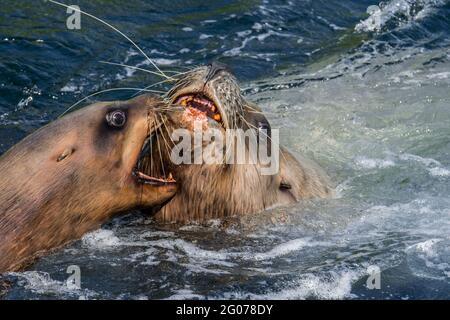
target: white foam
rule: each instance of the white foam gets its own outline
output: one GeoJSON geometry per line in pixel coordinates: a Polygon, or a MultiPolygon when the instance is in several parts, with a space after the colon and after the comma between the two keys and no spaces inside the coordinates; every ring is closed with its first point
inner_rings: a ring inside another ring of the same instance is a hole
{"type": "Polygon", "coordinates": [[[219,275],[230,274],[230,272],[219,268],[218,269],[217,264],[213,263],[208,264],[195,262],[193,263],[181,263],[180,265],[186,268],[187,269],[186,274],[198,273],[201,274],[210,274],[219,275]]]}
{"type": "Polygon", "coordinates": [[[450,277],[449,252],[448,245],[448,241],[441,238],[433,238],[428,240],[427,240],[408,247],[405,251],[408,255],[408,264],[415,275],[422,277],[441,280],[445,280],[450,277]]]}
{"type": "Polygon", "coordinates": [[[231,249],[213,250],[208,250],[201,248],[195,244],[184,240],[176,238],[177,239],[161,239],[153,241],[148,241],[144,243],[149,249],[130,256],[129,261],[145,260],[140,264],[155,265],[159,264],[160,258],[156,259],[157,256],[165,256],[163,260],[175,262],[187,268],[189,272],[200,273],[225,274],[230,272],[222,268],[230,268],[235,267],[237,262],[234,259],[250,261],[268,261],[297,252],[307,247],[327,246],[329,243],[313,241],[309,238],[299,238],[282,243],[265,252],[255,252],[254,250],[236,251],[231,249]]]}
{"type": "Polygon", "coordinates": [[[320,275],[312,274],[305,274],[300,276],[300,279],[294,281],[288,288],[278,291],[269,291],[264,294],[259,294],[236,292],[229,292],[224,294],[224,298],[251,299],[288,300],[314,298],[321,299],[333,299],[333,300],[356,297],[351,292],[352,284],[360,278],[363,272],[359,272],[347,270],[347,271],[325,273],[320,275]]]}
{"type": "Polygon", "coordinates": [[[156,58],[154,58],[152,59],[155,64],[159,66],[163,66],[172,65],[176,64],[180,62],[180,60],[176,59],[157,58],[156,58]]]}
{"type": "Polygon", "coordinates": [[[83,246],[94,249],[105,249],[121,245],[121,240],[116,236],[112,230],[99,229],[99,230],[89,233],[82,237],[82,242],[83,246]]]}
{"type": "Polygon", "coordinates": [[[145,261],[141,262],[142,265],[147,265],[152,266],[159,265],[160,261],[158,259],[157,261],[156,255],[158,252],[158,250],[154,248],[150,248],[146,250],[144,251],[146,252],[141,252],[139,253],[134,255],[135,257],[140,256],[145,256],[145,261]]]}
{"type": "Polygon", "coordinates": [[[443,240],[441,239],[431,239],[426,241],[418,243],[414,245],[407,248],[407,250],[411,250],[414,249],[419,252],[424,253],[426,256],[431,257],[436,256],[436,251],[434,250],[435,244],[443,240]]]}
{"type": "Polygon", "coordinates": [[[26,98],[21,100],[17,105],[16,111],[22,109],[26,107],[34,100],[32,96],[30,96],[26,98]]]}
{"type": "Polygon", "coordinates": [[[326,243],[310,241],[312,240],[309,238],[301,238],[295,239],[278,245],[266,252],[260,253],[250,253],[242,254],[241,257],[248,260],[267,260],[276,258],[280,256],[284,256],[297,251],[301,250],[306,247],[314,247],[318,246],[327,245],[326,243]]]}
{"type": "Polygon", "coordinates": [[[449,177],[450,175],[450,170],[449,170],[445,168],[441,168],[437,167],[435,168],[430,168],[429,171],[432,176],[447,177],[449,177]]]}
{"type": "Polygon", "coordinates": [[[450,170],[449,170],[442,166],[442,164],[438,161],[434,159],[430,158],[424,158],[416,155],[408,154],[403,154],[398,157],[402,160],[409,161],[414,161],[419,163],[425,166],[430,175],[440,177],[446,177],[450,176],[450,170]]]}
{"type": "Polygon", "coordinates": [[[424,158],[416,155],[410,154],[404,153],[406,154],[402,154],[398,157],[402,160],[409,161],[415,161],[420,163],[426,166],[436,165],[437,166],[441,166],[440,162],[436,161],[435,159],[429,158],[424,158]]]}
{"type": "Polygon", "coordinates": [[[389,159],[374,159],[363,157],[359,157],[355,159],[356,164],[360,167],[366,169],[373,169],[378,168],[378,169],[391,167],[395,166],[395,162],[389,159]]]}
{"type": "Polygon", "coordinates": [[[200,40],[203,40],[213,37],[212,35],[205,34],[201,34],[199,37],[200,40]]]}
{"type": "Polygon", "coordinates": [[[252,25],[252,29],[253,29],[257,31],[261,31],[263,29],[263,25],[261,23],[255,22],[253,26],[252,25]]]}
{"type": "Polygon", "coordinates": [[[98,295],[95,291],[84,289],[77,288],[64,282],[59,281],[52,279],[50,275],[46,272],[34,271],[28,271],[20,273],[8,273],[11,275],[15,276],[19,278],[19,284],[25,288],[39,294],[55,294],[59,295],[64,294],[74,295],[81,299],[91,298],[98,295]]]}
{"type": "Polygon", "coordinates": [[[139,236],[139,238],[143,240],[146,238],[164,238],[171,237],[175,236],[175,233],[170,231],[148,231],[141,233],[139,236]]]}
{"type": "Polygon", "coordinates": [[[82,91],[82,88],[74,84],[67,84],[62,88],[61,87],[60,91],[65,93],[74,92],[78,92],[82,91]]]}
{"type": "Polygon", "coordinates": [[[433,79],[442,80],[450,78],[450,72],[441,72],[439,73],[431,74],[427,75],[428,80],[429,79],[433,79]]]}
{"type": "Polygon", "coordinates": [[[204,299],[204,296],[197,294],[195,294],[192,290],[188,289],[182,289],[175,291],[175,293],[171,296],[165,299],[168,300],[181,300],[200,299],[204,299]]]}
{"type": "Polygon", "coordinates": [[[426,235],[430,237],[439,237],[443,234],[449,234],[450,230],[450,211],[448,208],[448,201],[435,198],[420,198],[404,203],[395,203],[391,205],[375,205],[363,211],[360,219],[349,225],[348,231],[352,234],[363,234],[368,237],[379,237],[379,235],[391,231],[397,232],[399,230],[404,233],[426,235]]]}
{"type": "Polygon", "coordinates": [[[422,19],[430,13],[432,8],[445,4],[445,0],[392,0],[385,3],[381,6],[372,5],[368,7],[367,11],[370,16],[366,19],[362,21],[355,26],[355,31],[360,32],[379,32],[383,30],[384,26],[390,22],[394,21],[397,26],[405,25],[409,22],[416,20],[422,19]]]}
{"type": "Polygon", "coordinates": [[[275,293],[272,293],[267,296],[268,299],[300,299],[312,296],[321,299],[341,299],[353,297],[351,290],[352,283],[360,277],[355,272],[347,271],[340,274],[336,273],[331,273],[329,278],[312,275],[305,276],[303,279],[299,280],[299,284],[296,288],[290,289],[275,293]]]}
{"type": "Polygon", "coordinates": [[[200,248],[192,243],[186,241],[181,239],[174,239],[172,240],[159,240],[151,242],[152,246],[155,246],[173,250],[176,249],[182,250],[184,252],[189,256],[196,259],[204,259],[216,261],[219,260],[226,260],[228,256],[226,253],[219,251],[205,250],[200,248]]]}
{"type": "MultiPolygon", "coordinates": [[[[269,30],[265,33],[260,33],[256,35],[248,36],[252,34],[252,30],[245,30],[237,33],[238,37],[239,38],[243,38],[240,46],[231,49],[224,52],[223,54],[226,56],[236,56],[241,55],[243,49],[247,46],[249,42],[256,40],[260,42],[264,42],[268,37],[276,36],[281,37],[294,37],[294,35],[293,35],[272,30],[269,30]]],[[[256,55],[256,57],[261,57],[261,55],[256,55]]]]}
{"type": "Polygon", "coordinates": [[[347,191],[349,191],[351,188],[351,183],[353,180],[353,178],[349,178],[347,179],[335,187],[335,199],[339,199],[343,198],[347,191]]]}

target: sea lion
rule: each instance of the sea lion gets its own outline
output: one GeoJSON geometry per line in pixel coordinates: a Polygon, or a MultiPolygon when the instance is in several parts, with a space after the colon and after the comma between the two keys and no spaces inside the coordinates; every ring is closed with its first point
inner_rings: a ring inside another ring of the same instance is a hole
{"type": "Polygon", "coordinates": [[[150,207],[164,203],[176,193],[176,185],[174,181],[150,177],[136,170],[141,155],[148,148],[146,143],[159,127],[158,110],[165,107],[160,98],[144,95],[125,102],[103,102],[94,104],[69,114],[36,131],[14,146],[0,158],[0,273],[22,269],[30,262],[47,251],[61,246],[97,228],[116,213],[140,207],[150,207]]]}
{"type": "MultiPolygon", "coordinates": [[[[279,147],[279,171],[270,175],[261,175],[263,166],[259,163],[255,164],[187,164],[175,165],[165,158],[179,185],[178,193],[155,215],[156,221],[182,223],[212,219],[258,212],[276,206],[290,204],[303,199],[331,197],[333,193],[330,180],[324,171],[315,163],[302,157],[297,159],[285,149],[279,147]]],[[[259,107],[244,98],[235,76],[223,65],[215,63],[208,66],[200,67],[184,74],[167,94],[168,102],[186,108],[185,115],[178,114],[168,119],[167,127],[192,129],[192,121],[203,121],[203,127],[220,129],[224,132],[230,129],[252,130],[256,136],[261,137],[261,132],[271,137],[271,126],[259,107]]],[[[167,138],[171,135],[168,131],[167,138]]]]}

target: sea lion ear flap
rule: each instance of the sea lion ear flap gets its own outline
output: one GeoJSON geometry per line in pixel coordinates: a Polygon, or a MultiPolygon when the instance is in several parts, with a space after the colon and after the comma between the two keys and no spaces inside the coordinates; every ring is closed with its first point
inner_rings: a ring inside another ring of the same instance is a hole
{"type": "MultiPolygon", "coordinates": [[[[288,190],[292,189],[292,185],[286,177],[287,177],[286,166],[285,167],[286,163],[284,161],[280,161],[279,174],[279,189],[282,190],[288,190]]],[[[280,152],[284,160],[285,155],[284,150],[280,149],[280,152]]]]}
{"type": "Polygon", "coordinates": [[[292,185],[284,179],[282,179],[280,183],[280,189],[284,190],[288,190],[292,189],[292,185]]]}

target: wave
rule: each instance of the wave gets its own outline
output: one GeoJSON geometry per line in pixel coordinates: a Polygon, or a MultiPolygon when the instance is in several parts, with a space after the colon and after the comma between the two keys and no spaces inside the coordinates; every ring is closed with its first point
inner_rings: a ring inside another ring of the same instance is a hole
{"type": "Polygon", "coordinates": [[[383,32],[398,27],[406,26],[412,22],[422,19],[430,14],[435,9],[446,4],[446,0],[393,0],[388,2],[382,2],[378,5],[373,5],[368,7],[367,12],[370,16],[366,19],[362,21],[355,26],[355,31],[360,32],[383,32]]]}

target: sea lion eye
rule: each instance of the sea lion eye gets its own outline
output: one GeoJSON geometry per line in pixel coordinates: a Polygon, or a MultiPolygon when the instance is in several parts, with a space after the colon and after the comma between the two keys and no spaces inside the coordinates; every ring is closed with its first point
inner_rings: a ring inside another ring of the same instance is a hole
{"type": "Polygon", "coordinates": [[[266,131],[270,130],[270,127],[268,123],[264,122],[259,122],[258,125],[258,130],[268,130],[266,131]]]}
{"type": "Polygon", "coordinates": [[[119,128],[124,126],[126,122],[126,115],[124,111],[120,110],[114,110],[116,111],[109,112],[106,116],[107,123],[112,127],[114,127],[119,128]]]}
{"type": "Polygon", "coordinates": [[[269,139],[269,143],[270,143],[271,135],[271,128],[268,122],[266,121],[262,121],[264,122],[258,122],[258,126],[257,127],[258,129],[257,142],[260,143],[260,136],[261,134],[263,138],[266,142],[267,140],[265,139],[269,139]]]}

